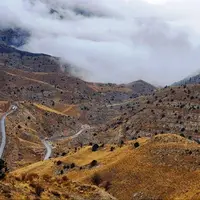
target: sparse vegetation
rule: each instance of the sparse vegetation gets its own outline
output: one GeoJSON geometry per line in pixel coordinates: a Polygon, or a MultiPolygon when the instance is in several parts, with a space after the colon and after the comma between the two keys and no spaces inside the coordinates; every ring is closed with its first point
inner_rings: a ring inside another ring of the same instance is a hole
{"type": "Polygon", "coordinates": [[[112,146],[110,149],[110,151],[114,151],[115,147],[112,146]]]}
{"type": "Polygon", "coordinates": [[[139,142],[135,142],[137,143],[134,143],[134,147],[137,148],[140,146],[139,142]]]}
{"type": "Polygon", "coordinates": [[[0,159],[0,180],[4,178],[6,174],[7,170],[7,166],[6,162],[2,159],[0,159]]]}
{"type": "Polygon", "coordinates": [[[90,164],[90,166],[91,168],[97,166],[98,162],[95,160],[93,160],[90,164]]]}
{"type": "Polygon", "coordinates": [[[102,181],[101,177],[98,173],[94,173],[91,178],[92,185],[93,184],[98,186],[102,181]]]}
{"type": "Polygon", "coordinates": [[[92,151],[97,151],[99,147],[99,145],[98,144],[94,144],[92,147],[92,151]]]}

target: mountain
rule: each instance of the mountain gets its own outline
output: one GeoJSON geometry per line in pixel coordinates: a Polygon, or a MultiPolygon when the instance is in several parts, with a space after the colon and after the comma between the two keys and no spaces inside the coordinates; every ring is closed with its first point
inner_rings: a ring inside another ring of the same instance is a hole
{"type": "Polygon", "coordinates": [[[20,47],[24,45],[27,41],[30,35],[29,32],[26,31],[19,28],[11,28],[9,29],[4,29],[0,30],[0,43],[3,43],[10,46],[20,47]]]}
{"type": "MultiPolygon", "coordinates": [[[[15,48],[12,39],[16,35],[8,30],[6,39],[0,42],[0,143],[4,141],[6,133],[5,149],[0,148],[4,159],[0,159],[0,199],[57,199],[110,200],[121,199],[126,200],[133,199],[137,200],[150,199],[199,199],[199,164],[200,122],[199,118],[200,84],[194,84],[157,88],[141,79],[127,84],[99,83],[87,82],[74,74],[78,69],[68,63],[62,63],[59,58],[43,54],[26,52],[15,48]],[[6,117],[6,128],[3,122],[6,117]]],[[[50,14],[58,14],[56,10],[50,14]]],[[[18,45],[23,44],[22,40],[18,45]]]]}
{"type": "Polygon", "coordinates": [[[185,85],[192,84],[199,84],[200,82],[200,74],[196,74],[198,75],[191,76],[180,81],[173,84],[175,86],[185,85]]]}
{"type": "MultiPolygon", "coordinates": [[[[12,172],[12,176],[20,178],[21,177],[28,177],[32,174],[36,174],[35,177],[44,177],[47,173],[50,180],[54,180],[58,177],[67,176],[70,180],[78,181],[83,184],[94,184],[104,189],[119,200],[124,200],[165,199],[199,199],[199,184],[200,174],[199,170],[200,156],[200,147],[197,143],[180,136],[172,134],[164,134],[162,135],[158,135],[151,138],[140,138],[136,140],[128,141],[120,145],[113,145],[115,144],[100,146],[96,151],[92,151],[92,146],[86,146],[65,156],[43,162],[36,163],[27,167],[12,172]],[[73,162],[73,168],[70,167],[73,162]]],[[[59,193],[62,187],[56,191],[59,193]]]]}
{"type": "MultiPolygon", "coordinates": [[[[7,135],[10,145],[5,148],[5,156],[8,166],[12,170],[39,161],[44,157],[45,149],[41,139],[55,137],[60,139],[62,136],[67,137],[74,135],[80,131],[82,125],[87,124],[94,127],[104,124],[110,120],[120,115],[121,111],[120,107],[116,108],[113,104],[121,103],[125,101],[129,101],[139,95],[146,95],[152,92],[149,88],[149,84],[141,81],[134,83],[136,87],[124,85],[96,83],[92,83],[84,81],[77,77],[74,77],[71,73],[72,66],[68,64],[62,64],[59,59],[48,55],[38,53],[38,54],[22,51],[2,43],[0,46],[0,103],[1,113],[6,112],[12,104],[18,105],[18,111],[7,117],[7,135]]],[[[53,156],[60,154],[59,150],[55,149],[53,156]]]]}
{"type": "Polygon", "coordinates": [[[66,176],[59,176],[55,178],[47,174],[40,177],[36,174],[31,173],[27,174],[22,174],[18,176],[13,176],[11,175],[2,182],[1,180],[0,185],[1,191],[0,198],[5,200],[10,199],[16,200],[23,199],[28,199],[32,200],[37,199],[43,199],[45,200],[50,199],[54,199],[56,200],[61,199],[78,200],[82,199],[93,200],[117,200],[110,195],[104,190],[94,186],[83,184],[69,180],[66,176]]]}
{"type": "Polygon", "coordinates": [[[152,94],[156,89],[156,87],[142,80],[137,80],[139,81],[135,81],[130,83],[124,86],[127,86],[125,87],[132,89],[136,94],[137,92],[138,96],[145,94],[145,95],[150,94],[152,94]]]}
{"type": "Polygon", "coordinates": [[[113,109],[117,110],[118,109],[120,110],[121,114],[116,117],[111,119],[101,126],[95,129],[90,131],[86,135],[81,135],[77,138],[70,142],[73,144],[77,144],[78,141],[82,140],[84,144],[88,144],[92,142],[97,143],[119,143],[119,142],[141,137],[152,137],[153,135],[165,133],[176,133],[192,139],[198,141],[200,136],[199,118],[199,114],[200,110],[199,103],[200,95],[199,97],[200,89],[200,85],[187,85],[189,86],[169,87],[165,88],[155,91],[153,95],[139,97],[126,102],[121,103],[117,104],[113,104],[113,109]]]}
{"type": "MultiPolygon", "coordinates": [[[[3,43],[0,43],[0,66],[6,68],[10,68],[21,69],[26,71],[37,72],[57,72],[61,71],[61,69],[58,58],[55,58],[48,55],[38,53],[38,54],[18,50],[18,49],[11,47],[3,43]]],[[[63,65],[65,71],[69,69],[67,65],[63,65]]]]}

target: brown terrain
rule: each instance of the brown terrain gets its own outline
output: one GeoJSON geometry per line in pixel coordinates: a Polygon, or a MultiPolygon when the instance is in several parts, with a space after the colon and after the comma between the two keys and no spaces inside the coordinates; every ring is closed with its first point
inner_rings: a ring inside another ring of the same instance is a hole
{"type": "Polygon", "coordinates": [[[98,143],[116,142],[120,142],[122,140],[127,140],[134,139],[140,137],[150,137],[157,134],[168,133],[175,133],[184,135],[184,136],[194,140],[199,141],[200,137],[200,127],[199,125],[200,121],[199,116],[200,112],[200,108],[199,104],[200,100],[200,85],[186,85],[188,86],[170,87],[164,88],[157,91],[152,95],[144,97],[139,97],[131,101],[120,104],[114,105],[115,109],[120,108],[122,113],[122,114],[103,125],[97,129],[92,131],[84,138],[85,142],[91,142],[90,140],[94,141],[98,143]]]}
{"type": "Polygon", "coordinates": [[[99,147],[97,151],[92,151],[92,146],[86,146],[75,152],[63,157],[33,164],[25,168],[22,168],[10,174],[18,179],[31,174],[37,174],[40,178],[47,174],[51,175],[53,179],[59,175],[61,178],[65,173],[69,179],[78,181],[84,184],[94,184],[104,189],[118,199],[128,200],[132,199],[136,200],[141,199],[192,199],[196,200],[200,198],[200,186],[199,182],[200,176],[200,148],[198,144],[183,137],[171,134],[163,134],[150,138],[142,138],[128,142],[120,146],[118,145],[106,145],[99,147]]]}
{"type": "Polygon", "coordinates": [[[33,54],[17,50],[0,43],[0,112],[1,116],[9,110],[11,105],[16,105],[18,109],[6,117],[6,131],[7,141],[3,158],[6,162],[9,171],[0,183],[0,199],[74,199],[109,200],[113,199],[128,200],[192,199],[196,200],[200,199],[200,169],[199,148],[200,136],[199,117],[200,85],[187,85],[157,89],[153,86],[141,80],[133,82],[129,84],[91,83],[71,75],[72,66],[60,63],[59,59],[43,54],[33,54]],[[49,141],[53,151],[49,160],[43,161],[46,151],[43,140],[49,141]]]}
{"type": "Polygon", "coordinates": [[[32,162],[39,161],[44,155],[44,147],[40,139],[55,137],[68,137],[75,134],[81,129],[81,125],[88,124],[92,126],[103,124],[110,119],[119,115],[122,110],[113,108],[112,104],[130,100],[136,96],[152,93],[155,87],[142,81],[138,81],[129,85],[104,84],[98,83],[89,83],[70,75],[70,68],[66,64],[64,74],[59,59],[41,54],[33,54],[19,51],[2,44],[0,58],[0,92],[2,103],[2,113],[4,113],[12,103],[18,105],[18,110],[7,118],[7,130],[8,141],[10,145],[7,145],[5,154],[7,158],[8,165],[11,169],[29,164],[32,162]],[[22,143],[25,145],[20,145],[22,143]]]}

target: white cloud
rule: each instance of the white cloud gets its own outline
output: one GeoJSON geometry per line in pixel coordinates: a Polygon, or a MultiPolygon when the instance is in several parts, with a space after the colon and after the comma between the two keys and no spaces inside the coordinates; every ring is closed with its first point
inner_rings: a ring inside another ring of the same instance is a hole
{"type": "Polygon", "coordinates": [[[52,55],[61,57],[67,61],[90,72],[90,76],[85,77],[87,80],[105,82],[129,82],[138,79],[144,79],[151,82],[161,84],[169,84],[182,78],[199,69],[200,58],[199,41],[200,27],[198,21],[199,17],[198,6],[200,4],[198,0],[183,0],[165,1],[164,4],[154,1],[155,4],[140,0],[77,0],[33,0],[31,5],[28,0],[7,0],[0,2],[0,27],[7,27],[12,26],[22,27],[30,31],[32,35],[28,43],[23,48],[28,51],[47,53],[52,55]],[[49,13],[51,8],[57,11],[52,14],[49,13]]]}

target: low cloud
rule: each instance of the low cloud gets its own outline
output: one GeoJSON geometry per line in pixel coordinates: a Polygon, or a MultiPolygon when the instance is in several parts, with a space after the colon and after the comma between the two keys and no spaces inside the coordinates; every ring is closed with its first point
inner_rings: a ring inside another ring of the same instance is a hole
{"type": "Polygon", "coordinates": [[[22,47],[25,50],[45,53],[60,57],[67,62],[78,67],[83,68],[86,72],[84,78],[89,81],[106,82],[127,83],[139,79],[143,79],[150,82],[162,85],[170,84],[190,74],[199,70],[200,58],[200,50],[198,38],[200,33],[198,8],[200,3],[196,0],[175,0],[164,5],[155,4],[151,4],[146,1],[138,0],[56,0],[6,0],[6,2],[0,2],[0,28],[18,27],[28,31],[32,34],[27,44],[22,47]]]}

